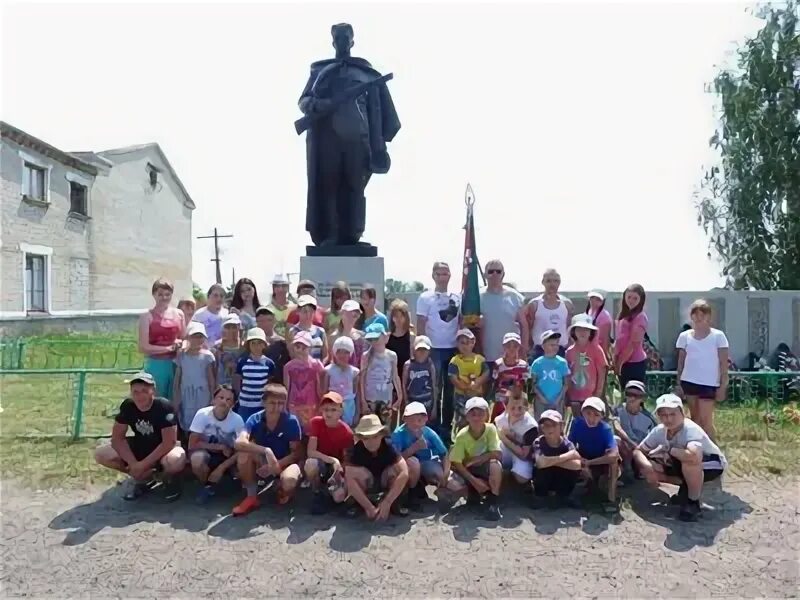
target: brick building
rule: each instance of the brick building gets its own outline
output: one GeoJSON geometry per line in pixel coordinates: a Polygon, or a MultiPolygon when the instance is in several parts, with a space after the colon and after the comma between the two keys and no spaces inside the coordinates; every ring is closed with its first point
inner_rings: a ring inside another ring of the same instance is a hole
{"type": "Polygon", "coordinates": [[[68,329],[82,319],[134,315],[151,306],[150,284],[161,275],[175,282],[177,295],[191,294],[191,222],[194,203],[159,146],[155,143],[97,152],[64,152],[6,123],[0,121],[0,196],[2,200],[0,233],[0,327],[4,332],[21,329],[12,322],[59,321],[68,329]]]}

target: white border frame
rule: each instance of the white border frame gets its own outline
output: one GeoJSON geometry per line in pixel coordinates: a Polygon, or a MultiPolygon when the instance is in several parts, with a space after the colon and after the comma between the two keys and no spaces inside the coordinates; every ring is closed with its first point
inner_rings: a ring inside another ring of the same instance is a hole
{"type": "Polygon", "coordinates": [[[19,249],[22,255],[22,261],[21,270],[23,294],[22,302],[24,315],[25,313],[26,317],[31,309],[28,305],[26,277],[26,259],[28,254],[45,256],[45,313],[52,314],[52,259],[53,251],[52,247],[22,243],[19,243],[19,249]]]}
{"type": "Polygon", "coordinates": [[[29,163],[45,171],[44,192],[44,199],[31,198],[35,201],[45,202],[49,205],[51,202],[50,185],[51,179],[52,165],[38,157],[19,150],[18,153],[22,161],[20,166],[21,172],[20,196],[24,196],[25,163],[29,163]]]}

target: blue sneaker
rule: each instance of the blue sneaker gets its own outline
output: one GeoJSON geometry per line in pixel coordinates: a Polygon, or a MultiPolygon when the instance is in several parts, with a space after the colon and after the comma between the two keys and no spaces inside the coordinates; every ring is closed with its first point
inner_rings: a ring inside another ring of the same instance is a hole
{"type": "Polygon", "coordinates": [[[199,490],[196,497],[196,502],[201,505],[207,504],[215,495],[215,491],[213,487],[209,485],[206,485],[199,490]]]}

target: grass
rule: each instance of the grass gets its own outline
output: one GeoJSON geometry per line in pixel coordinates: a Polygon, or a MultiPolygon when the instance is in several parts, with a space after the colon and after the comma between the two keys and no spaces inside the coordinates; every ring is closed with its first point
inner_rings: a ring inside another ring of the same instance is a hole
{"type": "Polygon", "coordinates": [[[60,335],[49,335],[45,337],[33,337],[22,339],[0,339],[0,367],[5,368],[45,369],[90,367],[97,368],[139,368],[143,363],[143,357],[138,351],[136,335],[132,332],[83,335],[78,334],[60,335]]]}

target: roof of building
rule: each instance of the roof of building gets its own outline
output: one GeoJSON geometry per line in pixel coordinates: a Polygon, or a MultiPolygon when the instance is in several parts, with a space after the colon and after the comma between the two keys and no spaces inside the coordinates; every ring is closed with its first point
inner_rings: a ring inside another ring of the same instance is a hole
{"type": "Polygon", "coordinates": [[[131,154],[136,152],[153,150],[155,151],[184,196],[186,206],[192,209],[197,208],[191,197],[158,143],[143,144],[101,151],[95,154],[103,159],[108,160],[106,157],[118,155],[131,154]]]}
{"type": "Polygon", "coordinates": [[[69,153],[58,149],[51,145],[5,122],[0,120],[0,134],[4,138],[9,139],[24,147],[28,148],[70,167],[93,176],[97,175],[98,171],[96,167],[69,153]]]}
{"type": "Polygon", "coordinates": [[[149,143],[95,152],[88,151],[76,152],[65,152],[3,121],[0,121],[0,132],[3,138],[7,138],[23,146],[40,153],[68,166],[94,176],[98,175],[98,164],[106,168],[113,167],[114,162],[108,158],[119,155],[130,154],[141,151],[154,151],[157,155],[177,185],[184,197],[184,204],[191,209],[195,210],[196,206],[185,187],[161,148],[157,143],[149,143]]]}

